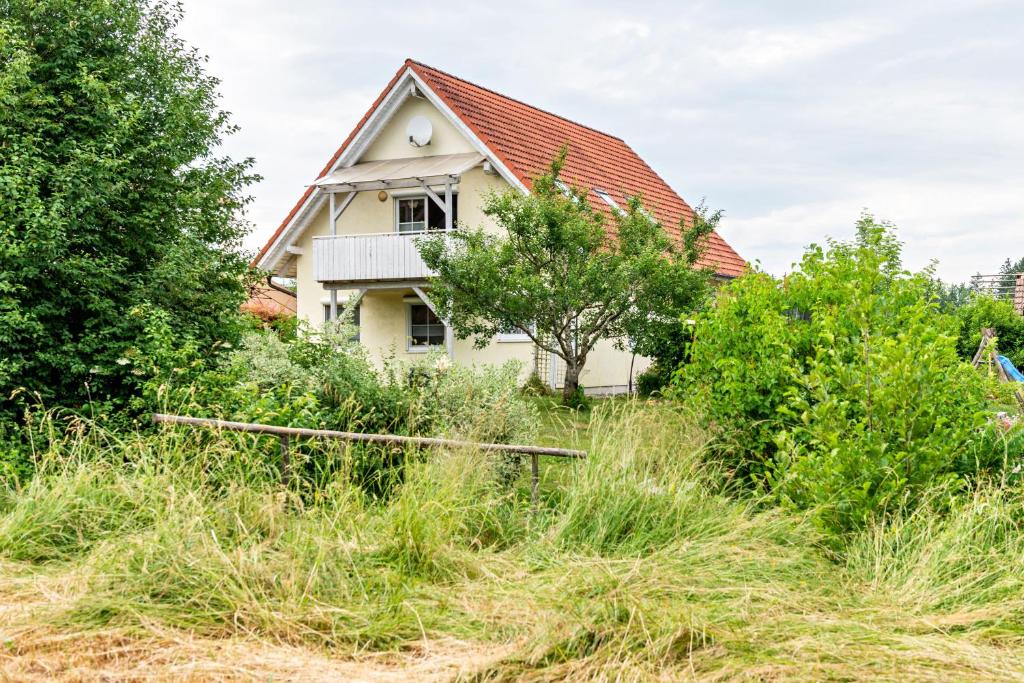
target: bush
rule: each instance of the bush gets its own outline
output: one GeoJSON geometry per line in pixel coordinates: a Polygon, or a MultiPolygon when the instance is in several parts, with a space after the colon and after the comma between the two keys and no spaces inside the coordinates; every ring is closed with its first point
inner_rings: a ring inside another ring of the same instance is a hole
{"type": "Polygon", "coordinates": [[[119,359],[142,343],[143,320],[124,312],[141,307],[166,311],[177,340],[198,339],[202,345],[236,337],[243,325],[237,309],[246,299],[245,282],[254,276],[239,248],[250,226],[240,214],[248,200],[245,187],[256,179],[251,160],[235,161],[223,155],[222,141],[234,131],[227,114],[218,108],[218,81],[204,72],[205,60],[176,35],[183,11],[175,3],[129,0],[83,3],[64,0],[6,0],[0,7],[0,150],[0,415],[13,419],[21,408],[8,397],[20,386],[48,402],[76,408],[97,399],[123,406],[139,387],[119,359]]]}
{"type": "Polygon", "coordinates": [[[781,283],[763,273],[751,273],[725,286],[714,309],[699,317],[691,364],[680,368],[673,387],[676,397],[691,397],[721,425],[739,436],[722,454],[733,467],[753,481],[767,485],[784,505],[813,511],[815,522],[833,535],[860,527],[879,513],[904,504],[926,487],[954,476],[960,455],[975,448],[986,420],[986,385],[983,377],[957,356],[957,322],[931,302],[931,272],[909,273],[900,265],[900,247],[890,227],[866,216],[859,222],[857,240],[810,247],[798,267],[781,283]]]}
{"type": "Polygon", "coordinates": [[[780,410],[806,370],[812,348],[810,323],[795,312],[794,291],[765,273],[751,272],[731,282],[720,290],[715,306],[697,318],[690,363],[679,368],[667,395],[703,406],[710,417],[724,430],[726,440],[736,442],[731,463],[741,475],[760,475],[774,452],[774,439],[781,425],[780,410]]]}
{"type": "Polygon", "coordinates": [[[1024,368],[1024,317],[1017,313],[1010,301],[976,294],[964,305],[956,309],[955,313],[961,325],[957,344],[960,355],[965,359],[972,359],[980,344],[982,328],[995,328],[999,353],[1006,356],[1019,368],[1024,368]]]}
{"type": "MultiPolygon", "coordinates": [[[[450,365],[446,356],[431,356],[410,365],[389,360],[381,370],[374,367],[348,324],[328,324],[318,330],[304,329],[290,341],[267,329],[246,333],[237,349],[206,359],[194,347],[189,353],[167,348],[163,341],[166,330],[159,317],[152,321],[151,348],[144,358],[158,361],[136,368],[143,375],[148,375],[138,410],[176,413],[256,423],[346,431],[460,438],[491,442],[522,442],[530,439],[536,420],[532,405],[521,396],[517,386],[518,365],[478,369],[450,365]]],[[[407,451],[384,445],[348,445],[351,465],[345,474],[375,494],[387,493],[402,477],[407,451]]],[[[338,473],[336,454],[301,443],[293,455],[304,464],[305,477],[318,487],[338,473]]],[[[268,441],[262,452],[267,459],[277,458],[275,446],[268,441]]]]}
{"type": "Polygon", "coordinates": [[[432,436],[444,436],[490,442],[521,442],[533,436],[537,419],[533,405],[523,399],[516,385],[520,367],[515,361],[499,366],[486,366],[475,368],[451,364],[446,356],[437,355],[427,358],[408,367],[410,374],[418,380],[411,382],[405,391],[409,407],[407,427],[410,433],[432,436]]]}
{"type": "Polygon", "coordinates": [[[578,410],[584,410],[589,408],[591,404],[591,399],[585,394],[585,389],[582,385],[578,385],[569,395],[563,395],[563,405],[569,409],[578,410]]]}

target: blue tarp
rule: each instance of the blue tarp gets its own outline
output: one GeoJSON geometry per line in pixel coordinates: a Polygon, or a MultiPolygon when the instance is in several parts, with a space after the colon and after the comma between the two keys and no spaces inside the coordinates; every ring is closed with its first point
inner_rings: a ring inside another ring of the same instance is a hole
{"type": "Polygon", "coordinates": [[[1010,379],[1017,382],[1024,382],[1024,375],[1013,364],[1007,357],[999,355],[998,360],[999,362],[1005,370],[1010,379]]]}

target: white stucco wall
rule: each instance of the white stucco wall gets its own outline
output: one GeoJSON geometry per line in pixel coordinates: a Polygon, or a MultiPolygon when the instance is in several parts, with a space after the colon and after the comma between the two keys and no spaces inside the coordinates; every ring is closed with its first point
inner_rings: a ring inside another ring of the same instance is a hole
{"type": "Polygon", "coordinates": [[[384,127],[377,138],[367,149],[360,160],[364,162],[391,159],[441,155],[472,152],[477,151],[448,120],[424,98],[409,98],[399,109],[384,127]],[[432,124],[433,132],[429,145],[418,148],[409,144],[406,134],[408,121],[417,115],[426,117],[432,124]]]}

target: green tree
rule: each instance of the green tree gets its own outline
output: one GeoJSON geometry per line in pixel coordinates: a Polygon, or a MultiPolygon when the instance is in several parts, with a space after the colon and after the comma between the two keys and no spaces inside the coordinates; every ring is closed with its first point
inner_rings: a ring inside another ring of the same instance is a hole
{"type": "Polygon", "coordinates": [[[245,298],[246,259],[236,250],[247,229],[240,210],[248,199],[242,191],[253,179],[250,160],[239,162],[217,155],[217,146],[233,129],[226,113],[217,109],[217,81],[203,72],[204,59],[174,35],[182,14],[178,4],[152,0],[0,0],[0,360],[0,412],[11,409],[11,389],[21,386],[51,402],[72,405],[88,398],[122,398],[137,383],[122,358],[140,345],[147,311],[166,312],[176,335],[203,343],[236,334],[238,306],[245,298]]]}
{"type": "MultiPolygon", "coordinates": [[[[652,290],[662,295],[662,300],[650,302],[650,315],[636,316],[627,321],[627,332],[631,349],[638,355],[653,359],[653,363],[638,379],[638,390],[644,396],[668,386],[674,372],[685,359],[692,341],[692,320],[688,321],[695,312],[703,307],[710,292],[708,284],[713,273],[696,271],[695,266],[687,269],[671,269],[667,274],[675,280],[652,290]]],[[[694,207],[692,227],[683,233],[682,249],[688,263],[697,264],[704,241],[717,227],[723,215],[722,210],[710,211],[703,202],[694,207]]]]}
{"type": "Polygon", "coordinates": [[[1024,272],[1024,256],[1015,262],[1010,259],[1006,259],[1000,269],[1000,274],[1014,274],[1024,272]]]}
{"type": "Polygon", "coordinates": [[[1024,367],[1024,317],[1017,313],[1011,300],[976,293],[968,302],[955,310],[955,314],[960,323],[958,350],[962,358],[966,360],[972,359],[980,346],[982,328],[992,328],[996,331],[998,352],[1006,356],[1018,367],[1024,367]]]}
{"type": "Polygon", "coordinates": [[[612,338],[622,348],[633,334],[640,349],[654,344],[653,338],[678,319],[678,311],[697,305],[706,293],[708,273],[695,268],[708,227],[702,224],[693,229],[683,225],[684,241],[677,245],[643,207],[639,197],[632,198],[627,207],[613,215],[612,224],[586,201],[586,192],[565,186],[558,178],[568,152],[564,147],[546,172],[535,180],[530,195],[511,190],[488,196],[483,210],[501,229],[497,234],[480,228],[459,230],[450,237],[441,235],[421,239],[419,247],[425,262],[438,273],[432,284],[432,297],[461,339],[476,336],[478,346],[486,345],[499,331],[516,330],[529,336],[539,346],[565,362],[564,400],[573,400],[579,389],[579,377],[597,341],[612,338]]]}
{"type": "Polygon", "coordinates": [[[957,355],[957,319],[941,311],[934,299],[934,278],[930,269],[915,274],[904,270],[900,258],[901,247],[891,226],[866,215],[858,222],[856,240],[809,246],[798,266],[781,282],[764,273],[752,272],[724,286],[711,309],[698,315],[691,362],[681,367],[672,387],[678,399],[692,401],[734,438],[719,453],[739,476],[770,487],[783,504],[814,512],[812,518],[829,532],[842,533],[859,528],[879,513],[904,505],[927,486],[960,473],[975,453],[986,422],[987,388],[984,378],[957,355]]]}

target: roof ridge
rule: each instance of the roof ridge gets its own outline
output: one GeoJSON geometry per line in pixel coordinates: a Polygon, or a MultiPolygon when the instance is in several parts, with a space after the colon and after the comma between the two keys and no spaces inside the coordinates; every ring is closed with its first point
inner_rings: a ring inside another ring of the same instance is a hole
{"type": "Polygon", "coordinates": [[[604,136],[624,143],[623,139],[619,137],[543,108],[536,106],[461,77],[408,57],[405,61],[406,65],[413,64],[425,68],[497,96],[551,116],[576,126],[586,129],[604,136]]]}

